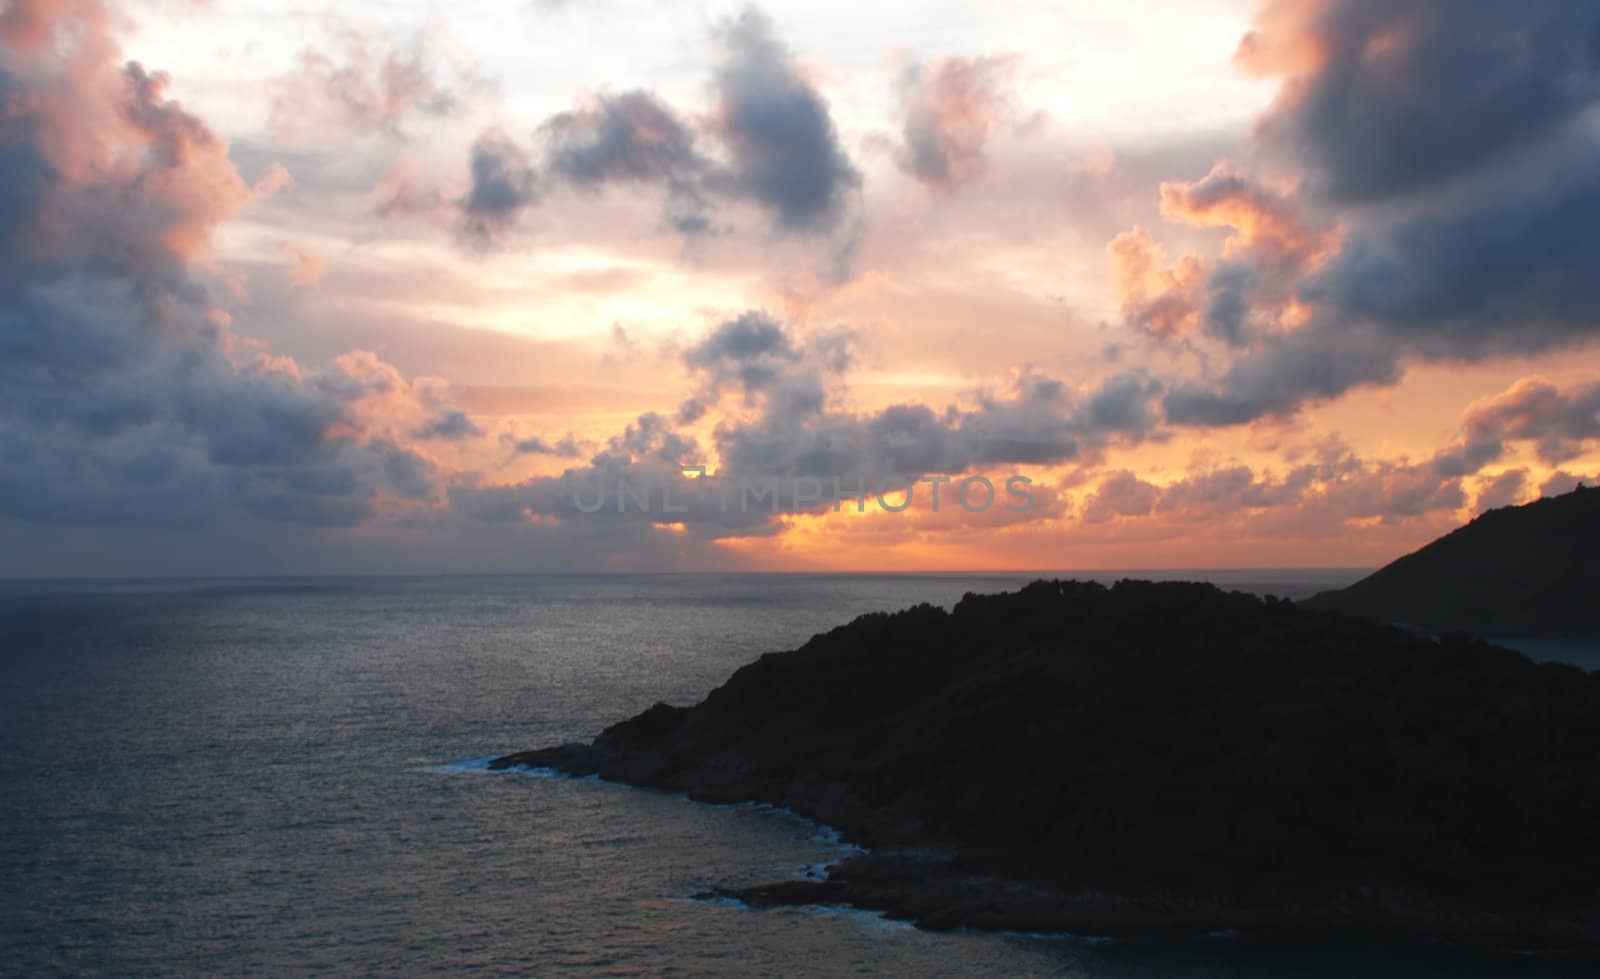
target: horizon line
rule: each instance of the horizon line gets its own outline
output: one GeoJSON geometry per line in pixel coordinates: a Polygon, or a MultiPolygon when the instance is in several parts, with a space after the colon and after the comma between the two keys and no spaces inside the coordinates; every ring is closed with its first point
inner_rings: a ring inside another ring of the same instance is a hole
{"type": "Polygon", "coordinates": [[[1372,573],[1379,567],[1289,565],[1281,566],[1234,566],[1053,568],[922,570],[745,570],[741,569],[608,571],[604,570],[540,570],[518,571],[355,572],[170,574],[97,576],[69,575],[25,576],[0,574],[0,584],[84,582],[172,582],[220,580],[299,580],[467,578],[570,577],[702,577],[735,575],[773,577],[911,577],[1050,576],[1173,573],[1313,572],[1372,573]]]}

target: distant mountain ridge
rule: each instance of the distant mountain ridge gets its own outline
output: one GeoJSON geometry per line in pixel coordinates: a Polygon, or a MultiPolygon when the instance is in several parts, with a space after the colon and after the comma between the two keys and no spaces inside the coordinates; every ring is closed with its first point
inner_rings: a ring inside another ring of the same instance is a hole
{"type": "Polygon", "coordinates": [[[1580,487],[1570,493],[1521,505],[1490,510],[1462,527],[1345,588],[1319,594],[1301,603],[1306,608],[1337,611],[1438,633],[1459,632],[1494,638],[1600,639],[1600,489],[1580,487]]]}

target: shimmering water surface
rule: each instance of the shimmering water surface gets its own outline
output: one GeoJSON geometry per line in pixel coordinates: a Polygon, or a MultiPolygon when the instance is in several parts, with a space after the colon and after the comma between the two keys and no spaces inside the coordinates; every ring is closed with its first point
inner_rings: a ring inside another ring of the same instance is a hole
{"type": "MultiPolygon", "coordinates": [[[[857,614],[1018,585],[1012,576],[643,576],[0,584],[0,974],[19,975],[591,974],[1054,975],[1080,977],[1591,976],[1584,963],[1433,948],[1257,946],[1230,941],[1106,943],[984,934],[930,934],[866,915],[821,909],[756,912],[686,898],[701,885],[775,880],[840,854],[817,828],[771,809],[709,806],[599,782],[487,774],[481,760],[510,750],[585,738],[658,700],[690,704],[758,653],[790,647],[857,614]]],[[[1226,585],[1296,597],[1353,580],[1354,572],[1220,572],[1206,576],[1226,585]]]]}

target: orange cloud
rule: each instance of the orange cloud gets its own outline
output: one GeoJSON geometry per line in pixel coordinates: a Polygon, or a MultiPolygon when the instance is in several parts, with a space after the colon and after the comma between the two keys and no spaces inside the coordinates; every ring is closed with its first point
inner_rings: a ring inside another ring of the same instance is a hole
{"type": "Polygon", "coordinates": [[[31,77],[26,92],[11,93],[8,114],[24,115],[34,124],[29,139],[55,177],[24,231],[31,245],[43,255],[65,255],[89,242],[106,254],[134,255],[143,263],[176,263],[207,254],[213,228],[249,200],[251,193],[228,159],[228,144],[177,102],[167,99],[168,75],[147,71],[137,61],[119,65],[120,51],[112,38],[103,6],[90,1],[48,3],[32,0],[8,6],[0,23],[0,36],[27,65],[31,77]]]}
{"type": "Polygon", "coordinates": [[[96,33],[104,29],[107,22],[106,8],[100,0],[11,0],[0,12],[0,39],[15,50],[33,52],[45,47],[52,37],[58,25],[69,21],[87,26],[96,33]]]}
{"type": "Polygon", "coordinates": [[[1325,253],[1335,240],[1329,229],[1316,228],[1303,221],[1288,198],[1233,172],[1226,162],[1218,163],[1202,180],[1188,182],[1163,182],[1160,186],[1161,213],[1169,219],[1199,227],[1225,227],[1234,230],[1225,243],[1224,257],[1237,258],[1254,251],[1284,262],[1302,263],[1325,253]]]}
{"type": "Polygon", "coordinates": [[[1328,0],[1270,0],[1258,10],[1253,28],[1241,40],[1233,58],[1235,64],[1254,76],[1300,76],[1314,74],[1326,64],[1331,54],[1331,47],[1314,27],[1334,5],[1328,0]]]}
{"type": "Polygon", "coordinates": [[[1167,264],[1164,248],[1140,226],[1117,235],[1108,245],[1113,288],[1129,322],[1148,333],[1161,338],[1182,337],[1194,332],[1200,309],[1199,289],[1205,276],[1199,258],[1185,255],[1172,264],[1167,264]]]}
{"type": "Polygon", "coordinates": [[[311,288],[319,284],[326,273],[325,263],[305,245],[285,241],[280,251],[289,262],[289,281],[295,285],[305,288],[311,288]]]}

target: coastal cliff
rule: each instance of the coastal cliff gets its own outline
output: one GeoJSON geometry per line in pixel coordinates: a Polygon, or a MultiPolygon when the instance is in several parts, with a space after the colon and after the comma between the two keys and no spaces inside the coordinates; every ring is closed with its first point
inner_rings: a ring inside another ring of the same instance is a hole
{"type": "Polygon", "coordinates": [[[823,881],[788,881],[731,893],[754,905],[836,903],[883,910],[926,926],[1127,934],[1202,933],[1220,928],[1439,936],[1519,945],[1600,943],[1600,849],[1591,845],[1600,811],[1600,676],[1456,636],[1436,641],[1383,625],[1198,584],[1125,581],[1113,586],[1054,580],[1001,595],[968,595],[950,612],[931,606],[864,616],[793,651],[761,656],[692,708],[658,705],[605,731],[593,741],[504,756],[493,767],[536,766],[684,793],[700,801],[767,801],[834,826],[873,852],[841,864],[823,881]]]}

